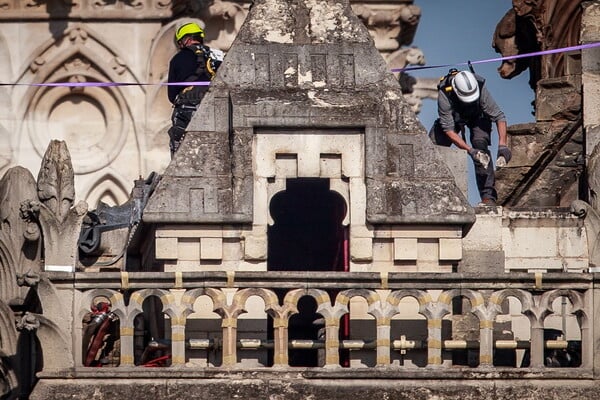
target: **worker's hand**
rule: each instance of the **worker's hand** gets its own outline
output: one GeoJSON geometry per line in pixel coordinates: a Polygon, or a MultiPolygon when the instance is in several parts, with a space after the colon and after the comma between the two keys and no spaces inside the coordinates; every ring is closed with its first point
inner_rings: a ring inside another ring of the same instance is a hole
{"type": "Polygon", "coordinates": [[[512,153],[508,147],[504,145],[500,145],[498,148],[496,166],[499,168],[506,166],[511,159],[512,157],[512,153]]]}
{"type": "Polygon", "coordinates": [[[473,148],[471,148],[468,152],[471,157],[476,165],[480,165],[485,169],[487,169],[488,165],[489,165],[490,159],[489,155],[484,152],[484,151],[473,148]]]}

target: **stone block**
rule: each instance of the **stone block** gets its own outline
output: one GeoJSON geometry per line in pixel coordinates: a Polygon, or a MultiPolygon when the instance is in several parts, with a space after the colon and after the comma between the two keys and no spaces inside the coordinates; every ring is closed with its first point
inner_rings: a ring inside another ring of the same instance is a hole
{"type": "Polygon", "coordinates": [[[600,8],[597,3],[598,2],[590,1],[588,2],[584,2],[583,7],[583,12],[581,24],[581,43],[594,42],[600,39],[600,8]]]}
{"type": "Polygon", "coordinates": [[[298,161],[297,154],[291,153],[287,153],[285,154],[276,154],[275,167],[275,176],[280,177],[298,177],[298,161]]]}
{"type": "Polygon", "coordinates": [[[569,272],[587,272],[589,267],[589,260],[586,258],[568,258],[563,260],[563,269],[569,272]]]}
{"type": "Polygon", "coordinates": [[[179,238],[177,246],[178,248],[177,252],[178,260],[185,261],[200,261],[200,238],[179,238]]]}
{"type": "Polygon", "coordinates": [[[458,265],[457,272],[464,273],[505,273],[505,259],[504,252],[500,250],[467,250],[463,253],[463,257],[458,265]]]}
{"type": "Polygon", "coordinates": [[[268,245],[267,238],[266,234],[262,235],[249,234],[245,237],[244,244],[244,260],[267,260],[267,251],[268,245]]]}
{"type": "Polygon", "coordinates": [[[156,248],[155,255],[157,260],[172,259],[178,259],[178,239],[175,237],[157,237],[155,241],[156,248]]]}
{"type": "Polygon", "coordinates": [[[439,238],[439,259],[447,261],[453,261],[462,259],[462,239],[439,238]]]}
{"type": "Polygon", "coordinates": [[[350,178],[349,185],[349,204],[348,204],[351,223],[352,225],[352,231],[361,235],[372,235],[371,231],[365,226],[366,217],[365,213],[367,205],[366,187],[364,183],[364,178],[350,178]]]}
{"type": "Polygon", "coordinates": [[[456,227],[440,225],[396,225],[390,227],[387,229],[380,229],[374,232],[375,237],[380,238],[415,238],[419,239],[424,238],[439,238],[443,237],[448,238],[462,238],[462,231],[461,227],[456,227]]]}
{"type": "Polygon", "coordinates": [[[418,256],[418,242],[417,238],[394,238],[394,260],[417,260],[418,256]]]}
{"type": "Polygon", "coordinates": [[[351,238],[350,243],[350,254],[352,261],[357,262],[372,261],[373,256],[372,239],[368,238],[351,238]]]}
{"type": "MultiPolygon", "coordinates": [[[[256,134],[256,159],[260,161],[255,172],[256,176],[265,177],[280,176],[276,174],[278,166],[274,165],[279,162],[291,164],[296,158],[297,164],[297,171],[293,176],[314,177],[363,177],[364,173],[364,144],[362,135],[356,134],[329,134],[328,129],[322,130],[299,130],[298,133],[290,132],[283,133],[260,131],[256,134]],[[325,176],[321,175],[322,171],[327,172],[325,176]]],[[[285,171],[291,171],[288,167],[285,171]]]]}
{"type": "Polygon", "coordinates": [[[570,119],[571,116],[581,112],[581,106],[582,102],[580,77],[573,76],[563,77],[539,80],[536,92],[536,121],[550,121],[563,118],[570,119]]]}
{"type": "Polygon", "coordinates": [[[503,230],[503,247],[507,258],[527,258],[531,259],[536,257],[543,258],[557,257],[559,254],[558,249],[557,228],[553,227],[524,227],[520,228],[511,228],[503,230]]]}
{"type": "Polygon", "coordinates": [[[557,258],[547,258],[542,261],[538,258],[533,257],[531,258],[512,258],[506,257],[505,266],[506,271],[513,271],[528,272],[532,273],[537,272],[560,272],[564,270],[563,259],[557,258]]]}
{"type": "Polygon", "coordinates": [[[466,152],[455,147],[434,146],[437,151],[438,151],[453,175],[455,183],[466,198],[468,197],[468,158],[466,152]]]}
{"type": "Polygon", "coordinates": [[[488,250],[502,250],[502,215],[494,213],[486,214],[479,213],[475,222],[463,240],[463,250],[488,250]]]}
{"type": "Polygon", "coordinates": [[[393,247],[393,243],[391,240],[373,239],[373,262],[386,262],[390,263],[393,259],[394,250],[393,247]]]}
{"type": "Polygon", "coordinates": [[[588,257],[587,234],[585,229],[581,229],[577,227],[570,228],[558,228],[558,251],[560,256],[565,257],[577,257],[586,258],[588,257]]]}
{"type": "Polygon", "coordinates": [[[439,261],[439,243],[437,239],[419,239],[417,243],[417,256],[418,264],[429,263],[433,262],[436,266],[439,261]]]}
{"type": "Polygon", "coordinates": [[[243,248],[241,240],[238,238],[224,238],[222,244],[223,250],[222,248],[223,254],[223,261],[230,261],[236,263],[243,259],[244,254],[243,253],[243,248]]]}
{"type": "Polygon", "coordinates": [[[342,163],[341,154],[320,154],[320,176],[324,178],[336,178],[342,176],[342,163]]]}
{"type": "Polygon", "coordinates": [[[221,225],[180,225],[176,226],[168,226],[156,230],[155,237],[169,237],[188,238],[211,237],[222,237],[224,232],[221,225]]]}
{"type": "Polygon", "coordinates": [[[200,243],[200,259],[205,260],[221,260],[223,257],[223,242],[221,238],[201,238],[200,243]]]}

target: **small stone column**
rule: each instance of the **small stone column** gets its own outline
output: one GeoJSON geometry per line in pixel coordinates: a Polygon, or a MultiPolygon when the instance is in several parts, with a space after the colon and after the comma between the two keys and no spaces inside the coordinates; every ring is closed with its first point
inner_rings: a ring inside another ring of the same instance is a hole
{"type": "Polygon", "coordinates": [[[185,364],[185,318],[180,317],[176,318],[172,318],[171,323],[171,343],[172,365],[180,366],[185,364]]]}
{"type": "Polygon", "coordinates": [[[533,323],[531,328],[530,361],[530,368],[540,368],[544,366],[544,330],[543,325],[536,321],[534,325],[533,323]]]}
{"type": "Polygon", "coordinates": [[[237,350],[236,346],[237,338],[237,319],[232,317],[228,317],[223,319],[222,323],[223,333],[223,366],[228,367],[234,366],[237,361],[237,350]]]}
{"type": "Polygon", "coordinates": [[[134,346],[134,326],[122,325],[120,327],[120,337],[121,347],[120,366],[134,366],[134,356],[133,352],[134,346]]]}
{"type": "Polygon", "coordinates": [[[288,340],[289,334],[288,327],[289,319],[279,318],[274,318],[273,324],[274,334],[274,366],[280,367],[284,367],[288,366],[289,362],[288,357],[288,340]]]}
{"type": "Polygon", "coordinates": [[[391,363],[390,350],[390,342],[391,326],[391,322],[390,318],[384,317],[386,318],[379,318],[377,321],[377,339],[376,343],[377,349],[377,366],[387,366],[391,363]]]}
{"type": "Polygon", "coordinates": [[[441,366],[442,362],[442,334],[441,330],[442,320],[441,318],[436,318],[432,319],[428,319],[427,323],[428,333],[427,348],[428,346],[428,365],[433,366],[441,366]]]}
{"type": "Polygon", "coordinates": [[[339,336],[339,318],[332,317],[334,318],[326,318],[325,353],[326,353],[325,360],[325,367],[338,367],[340,362],[339,359],[339,349],[340,345],[339,336]]]}
{"type": "Polygon", "coordinates": [[[493,365],[493,326],[494,322],[493,319],[482,319],[480,322],[480,346],[479,353],[480,367],[489,367],[493,365]]]}

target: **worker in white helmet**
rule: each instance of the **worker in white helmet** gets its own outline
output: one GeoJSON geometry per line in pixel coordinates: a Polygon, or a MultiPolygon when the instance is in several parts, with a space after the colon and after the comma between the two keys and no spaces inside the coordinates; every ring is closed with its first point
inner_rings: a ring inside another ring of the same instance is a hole
{"type": "Polygon", "coordinates": [[[495,187],[495,176],[489,148],[491,144],[492,121],[496,124],[498,139],[497,166],[503,166],[510,161],[512,154],[507,145],[507,127],[505,114],[499,107],[485,86],[485,79],[469,71],[459,71],[452,68],[447,75],[441,78],[438,87],[438,117],[429,135],[436,144],[447,146],[454,145],[468,152],[474,163],[477,187],[481,198],[481,205],[496,206],[497,194],[495,187]],[[470,134],[470,146],[464,136],[465,127],[469,128],[470,134]]]}

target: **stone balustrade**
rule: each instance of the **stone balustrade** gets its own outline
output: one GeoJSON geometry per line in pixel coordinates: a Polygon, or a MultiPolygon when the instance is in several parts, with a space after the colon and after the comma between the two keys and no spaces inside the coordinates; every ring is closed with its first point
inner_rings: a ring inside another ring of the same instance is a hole
{"type": "Polygon", "coordinates": [[[370,367],[385,374],[428,369],[443,374],[456,368],[452,355],[456,352],[475,351],[479,357],[469,373],[494,371],[510,375],[525,370],[532,374],[573,374],[590,377],[595,363],[593,348],[598,341],[594,335],[593,316],[600,297],[595,296],[595,275],[582,273],[546,273],[472,274],[454,273],[428,274],[418,273],[232,272],[217,271],[213,272],[101,273],[50,273],[49,278],[59,292],[71,291],[73,295],[73,333],[76,370],[84,367],[81,361],[82,319],[98,296],[110,300],[112,312],[118,317],[120,337],[120,369],[136,366],[135,344],[140,327],[136,325],[136,317],[145,313],[145,301],[153,296],[160,301],[159,320],[165,320],[165,338],[171,340],[170,361],[165,369],[194,368],[192,353],[200,348],[220,356],[208,361],[203,367],[216,370],[248,367],[246,359],[254,359],[253,367],[281,369],[291,367],[290,351],[318,351],[318,363],[312,367],[323,367],[325,371],[345,366],[355,369],[370,367]],[[291,320],[299,313],[301,298],[313,298],[324,329],[320,338],[299,340],[291,320]],[[548,368],[548,351],[565,349],[572,343],[577,343],[579,362],[574,369],[548,368]],[[529,365],[496,366],[495,353],[501,350],[510,352],[525,349],[529,354],[529,365]],[[549,339],[543,333],[556,325],[551,321],[559,316],[568,321],[571,333],[549,339]],[[472,319],[470,327],[478,333],[474,339],[458,337],[456,325],[466,317],[472,319]],[[198,301],[201,297],[212,303],[212,320],[199,318],[198,301]],[[528,334],[508,339],[496,335],[507,327],[514,332],[528,330],[528,334]],[[424,353],[424,363],[399,362],[400,354],[408,359],[419,352],[424,353]],[[196,335],[217,319],[218,332],[196,335]],[[465,303],[471,303],[461,312],[457,306],[465,303]],[[195,320],[200,328],[191,329],[190,324],[195,320]],[[417,328],[406,330],[403,325],[417,328]]]}

